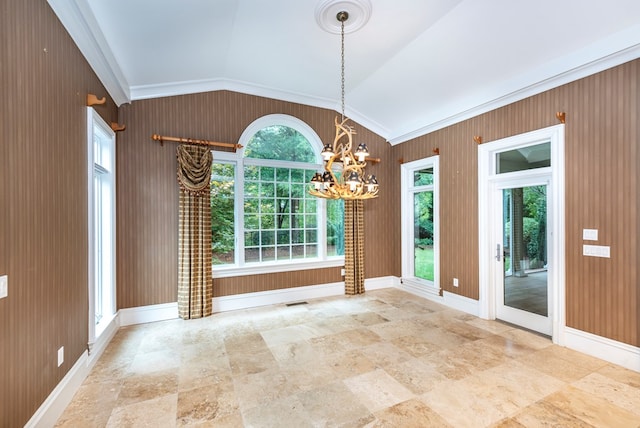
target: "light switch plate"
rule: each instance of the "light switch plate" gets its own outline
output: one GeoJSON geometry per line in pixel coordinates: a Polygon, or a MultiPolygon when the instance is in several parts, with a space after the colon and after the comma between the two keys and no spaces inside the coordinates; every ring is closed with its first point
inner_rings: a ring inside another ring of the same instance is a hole
{"type": "Polygon", "coordinates": [[[583,240],[597,241],[598,239],[598,230],[596,229],[583,229],[583,240]]]}
{"type": "Polygon", "coordinates": [[[610,246],[587,245],[583,245],[583,255],[587,256],[607,258],[610,258],[610,246]]]}
{"type": "Polygon", "coordinates": [[[8,276],[6,275],[2,275],[4,276],[0,276],[0,298],[6,298],[8,295],[8,276]]]}

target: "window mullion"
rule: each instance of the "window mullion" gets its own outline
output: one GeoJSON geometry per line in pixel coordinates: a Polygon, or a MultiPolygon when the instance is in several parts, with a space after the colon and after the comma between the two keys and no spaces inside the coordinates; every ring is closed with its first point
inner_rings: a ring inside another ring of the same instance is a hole
{"type": "Polygon", "coordinates": [[[236,251],[235,261],[238,266],[244,266],[245,262],[244,235],[244,163],[241,157],[235,164],[235,191],[234,196],[235,236],[235,253],[236,251]]]}

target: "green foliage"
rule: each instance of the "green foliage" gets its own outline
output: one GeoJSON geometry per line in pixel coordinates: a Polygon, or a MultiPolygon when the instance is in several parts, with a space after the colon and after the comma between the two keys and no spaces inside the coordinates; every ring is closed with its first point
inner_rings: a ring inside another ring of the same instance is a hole
{"type": "Polygon", "coordinates": [[[212,167],[211,192],[211,218],[212,240],[213,263],[216,264],[234,262],[228,258],[233,258],[234,245],[235,241],[234,236],[234,166],[230,164],[226,164],[214,163],[212,167]]]}
{"type": "Polygon", "coordinates": [[[415,271],[414,273],[416,277],[432,281],[434,281],[434,251],[432,247],[428,247],[426,248],[415,248],[415,271]]]}
{"type": "Polygon", "coordinates": [[[274,125],[262,129],[255,134],[248,143],[244,153],[246,157],[261,159],[272,159],[299,162],[316,162],[315,154],[309,142],[304,136],[294,129],[286,126],[278,125],[274,125]]]}
{"type": "MultiPolygon", "coordinates": [[[[533,186],[523,188],[523,239],[526,255],[529,260],[529,267],[534,268],[543,267],[546,263],[547,254],[546,253],[546,186],[533,186]]],[[[511,229],[510,222],[505,222],[505,235],[511,243],[510,232],[511,229]]]]}
{"type": "Polygon", "coordinates": [[[414,194],[414,204],[415,238],[417,245],[424,246],[433,245],[433,191],[425,191],[414,194]]]}

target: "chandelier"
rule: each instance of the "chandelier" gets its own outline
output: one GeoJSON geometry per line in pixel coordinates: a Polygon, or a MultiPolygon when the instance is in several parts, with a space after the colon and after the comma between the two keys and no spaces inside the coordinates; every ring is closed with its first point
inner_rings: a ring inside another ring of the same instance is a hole
{"type": "MultiPolygon", "coordinates": [[[[375,175],[367,174],[365,170],[367,159],[370,155],[366,144],[360,143],[353,152],[353,135],[357,133],[354,128],[347,124],[348,120],[345,116],[345,84],[344,25],[349,16],[347,11],[339,11],[335,18],[340,22],[341,30],[341,100],[342,114],[341,119],[335,118],[335,137],[332,144],[325,144],[321,153],[323,160],[323,171],[315,173],[311,181],[310,194],[314,196],[329,199],[342,199],[349,200],[374,198],[378,196],[378,182],[375,175]]],[[[379,161],[379,159],[368,159],[372,161],[379,161]]]]}

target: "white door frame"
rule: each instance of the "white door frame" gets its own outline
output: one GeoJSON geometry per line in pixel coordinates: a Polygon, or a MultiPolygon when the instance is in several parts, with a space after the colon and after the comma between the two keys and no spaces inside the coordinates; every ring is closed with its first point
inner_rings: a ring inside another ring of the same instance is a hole
{"type": "Polygon", "coordinates": [[[550,189],[553,212],[549,218],[550,234],[551,240],[549,244],[550,264],[553,268],[549,273],[554,285],[550,315],[552,319],[552,339],[554,343],[564,345],[564,331],[566,326],[565,305],[565,232],[564,125],[562,124],[482,144],[478,147],[479,243],[479,314],[482,319],[496,319],[496,296],[495,275],[503,275],[497,268],[495,261],[495,249],[490,225],[491,219],[495,217],[494,210],[489,201],[491,182],[496,170],[496,153],[515,148],[549,142],[551,143],[551,171],[552,176],[550,189]]]}

